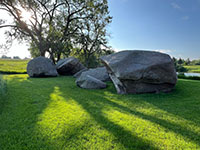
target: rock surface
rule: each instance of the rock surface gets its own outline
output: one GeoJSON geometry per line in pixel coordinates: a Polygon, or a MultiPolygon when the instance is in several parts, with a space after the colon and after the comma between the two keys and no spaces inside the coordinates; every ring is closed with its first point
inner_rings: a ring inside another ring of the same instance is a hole
{"type": "Polygon", "coordinates": [[[81,63],[80,62],[77,58],[72,57],[68,57],[70,58],[63,59],[57,62],[59,63],[56,64],[56,68],[59,74],[62,75],[73,75],[80,71],[81,70],[86,68],[87,67],[83,67],[85,66],[81,63]]]}
{"type": "Polygon", "coordinates": [[[137,50],[131,50],[129,51],[123,51],[102,57],[100,58],[106,67],[111,78],[115,86],[117,91],[119,94],[134,93],[150,93],[169,92],[176,86],[177,77],[173,61],[169,55],[157,52],[137,50]]]}
{"type": "Polygon", "coordinates": [[[27,72],[30,77],[54,77],[58,76],[58,74],[55,66],[51,60],[47,58],[40,56],[35,58],[30,61],[29,62],[27,66],[27,72]]]}
{"type": "Polygon", "coordinates": [[[77,78],[76,82],[77,86],[82,87],[80,88],[91,89],[101,89],[106,88],[106,84],[103,82],[89,75],[85,75],[87,76],[81,76],[78,78],[77,78]]]}
{"type": "Polygon", "coordinates": [[[106,67],[97,67],[99,68],[90,69],[87,71],[82,72],[80,76],[85,76],[89,75],[95,78],[104,82],[106,81],[110,81],[110,78],[106,69],[106,67]]]}
{"type": "Polygon", "coordinates": [[[80,75],[84,72],[89,70],[86,68],[81,70],[80,71],[73,75],[73,77],[77,78],[81,76],[80,75]]]}

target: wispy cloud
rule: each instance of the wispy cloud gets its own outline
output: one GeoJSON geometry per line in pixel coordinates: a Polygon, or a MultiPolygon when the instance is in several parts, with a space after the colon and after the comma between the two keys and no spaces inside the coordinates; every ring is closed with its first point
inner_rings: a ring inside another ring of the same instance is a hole
{"type": "Polygon", "coordinates": [[[166,53],[170,53],[174,50],[166,49],[158,49],[154,51],[157,51],[155,52],[166,53]]]}
{"type": "Polygon", "coordinates": [[[174,2],[173,3],[172,1],[171,6],[175,9],[181,10],[182,9],[181,6],[174,2]]]}
{"type": "Polygon", "coordinates": [[[189,20],[190,17],[188,16],[184,16],[180,19],[187,21],[185,20],[189,20]]]}

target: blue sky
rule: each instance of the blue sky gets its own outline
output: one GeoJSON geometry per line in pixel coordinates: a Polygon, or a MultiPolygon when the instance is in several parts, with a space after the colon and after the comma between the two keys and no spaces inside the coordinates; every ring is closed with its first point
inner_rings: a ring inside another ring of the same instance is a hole
{"type": "Polygon", "coordinates": [[[119,50],[123,50],[127,49],[131,50],[135,49],[154,50],[168,53],[172,56],[179,57],[195,59],[200,58],[200,0],[108,0],[110,12],[110,15],[113,16],[113,21],[109,27],[109,32],[111,35],[110,44],[114,49],[119,50]]]}

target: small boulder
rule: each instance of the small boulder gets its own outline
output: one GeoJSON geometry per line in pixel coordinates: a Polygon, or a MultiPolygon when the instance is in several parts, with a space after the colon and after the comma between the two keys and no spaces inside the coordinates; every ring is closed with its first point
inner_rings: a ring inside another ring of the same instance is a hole
{"type": "Polygon", "coordinates": [[[80,76],[85,76],[89,75],[96,78],[97,79],[103,81],[103,82],[110,81],[110,78],[108,73],[106,69],[106,67],[97,67],[99,68],[90,69],[87,71],[82,72],[80,76]]]}
{"type": "Polygon", "coordinates": [[[73,57],[68,57],[70,58],[63,59],[58,61],[57,65],[56,63],[56,68],[59,74],[62,75],[73,75],[80,71],[81,70],[86,68],[78,59],[73,57]]]}
{"type": "Polygon", "coordinates": [[[77,86],[78,86],[82,88],[89,89],[101,89],[106,88],[106,83],[103,82],[89,75],[85,75],[87,76],[81,76],[78,78],[77,78],[76,82],[77,86]]]}
{"type": "Polygon", "coordinates": [[[130,50],[128,51],[123,51],[109,55],[101,57],[102,62],[106,67],[111,78],[115,86],[117,91],[119,94],[134,93],[149,93],[170,92],[175,86],[177,81],[177,77],[173,61],[169,55],[157,52],[150,51],[134,50],[130,50]]]}
{"type": "Polygon", "coordinates": [[[38,57],[37,57],[28,62],[27,68],[27,72],[30,77],[54,77],[58,76],[58,74],[55,66],[51,60],[47,58],[40,56],[38,57]]]}

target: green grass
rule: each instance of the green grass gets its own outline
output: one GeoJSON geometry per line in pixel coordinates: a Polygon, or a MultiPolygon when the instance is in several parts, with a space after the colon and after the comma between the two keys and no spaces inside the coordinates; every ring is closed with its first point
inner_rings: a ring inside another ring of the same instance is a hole
{"type": "Polygon", "coordinates": [[[27,64],[29,60],[21,60],[5,59],[0,59],[0,73],[13,74],[15,74],[20,73],[18,74],[26,73],[26,70],[27,64]]]}
{"type": "Polygon", "coordinates": [[[188,69],[188,72],[195,73],[200,73],[200,65],[194,65],[190,66],[183,66],[188,69]]]}
{"type": "Polygon", "coordinates": [[[1,95],[5,94],[6,88],[6,84],[5,80],[4,80],[2,75],[0,73],[0,95],[1,95]]]}
{"type": "Polygon", "coordinates": [[[79,150],[83,149],[90,150],[107,150],[112,149],[121,150],[125,149],[132,150],[138,150],[161,149],[165,150],[182,149],[200,149],[200,81],[186,80],[180,79],[175,90],[171,93],[165,94],[121,95],[117,95],[113,86],[110,82],[107,89],[101,90],[89,90],[81,89],[76,86],[72,77],[44,78],[28,78],[27,75],[5,75],[4,77],[7,81],[7,96],[4,105],[0,107],[1,111],[0,118],[0,149],[3,150],[58,150],[79,150]]]}
{"type": "Polygon", "coordinates": [[[7,91],[6,86],[6,82],[1,74],[0,75],[0,115],[2,110],[1,107],[2,109],[6,99],[6,93],[7,92],[6,89],[7,91]]]}

